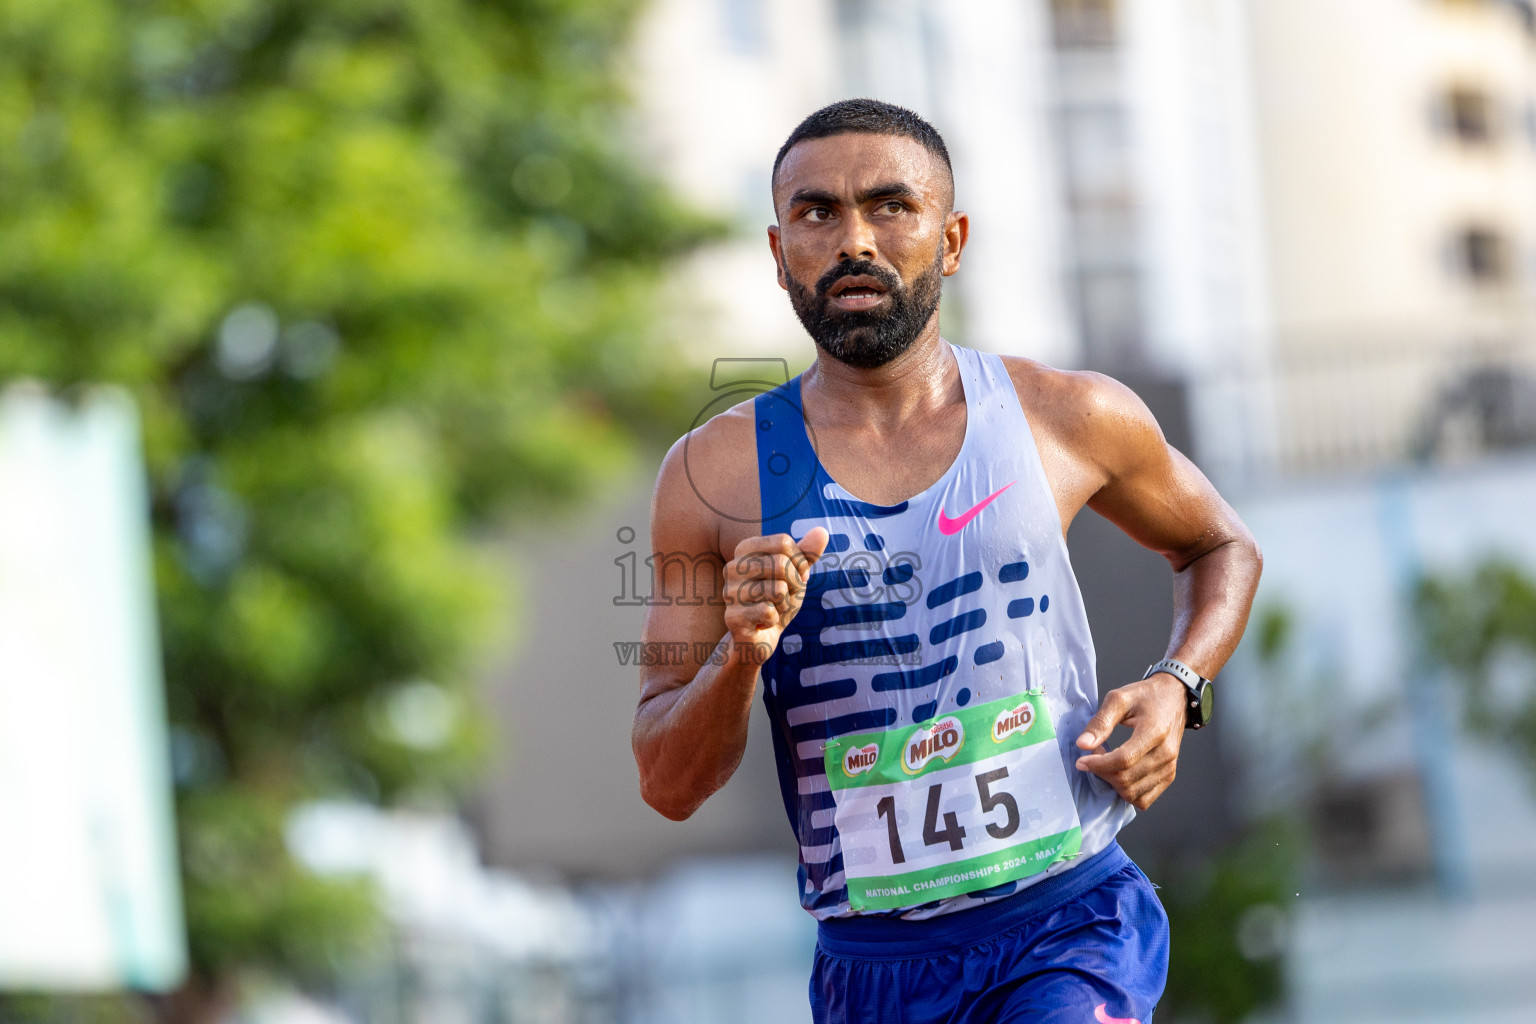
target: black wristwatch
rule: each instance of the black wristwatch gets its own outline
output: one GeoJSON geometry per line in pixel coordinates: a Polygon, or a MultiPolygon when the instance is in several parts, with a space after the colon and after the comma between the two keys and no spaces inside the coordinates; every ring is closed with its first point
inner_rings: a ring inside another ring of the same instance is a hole
{"type": "Polygon", "coordinates": [[[1174,659],[1164,659],[1148,668],[1143,678],[1148,678],[1156,674],[1166,672],[1182,682],[1188,691],[1186,707],[1186,728],[1197,730],[1209,723],[1213,714],[1214,695],[1212,681],[1201,676],[1186,665],[1174,659]]]}

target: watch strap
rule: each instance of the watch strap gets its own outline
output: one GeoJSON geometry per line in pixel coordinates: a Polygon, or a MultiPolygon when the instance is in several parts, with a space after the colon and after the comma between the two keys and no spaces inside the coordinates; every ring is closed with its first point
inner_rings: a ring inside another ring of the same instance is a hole
{"type": "Polygon", "coordinates": [[[1178,679],[1191,691],[1198,692],[1202,683],[1209,683],[1209,680],[1202,677],[1188,666],[1178,660],[1169,658],[1159,661],[1148,668],[1143,678],[1148,678],[1161,672],[1166,672],[1178,679]]]}

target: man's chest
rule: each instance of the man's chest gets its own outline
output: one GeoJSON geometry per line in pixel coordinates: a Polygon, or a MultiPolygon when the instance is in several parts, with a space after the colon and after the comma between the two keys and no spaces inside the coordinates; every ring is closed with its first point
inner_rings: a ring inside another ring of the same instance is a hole
{"type": "Polygon", "coordinates": [[[924,491],[944,476],[959,455],[964,443],[966,428],[965,409],[960,407],[897,432],[883,433],[870,427],[823,429],[814,439],[818,458],[829,476],[857,498],[879,505],[894,505],[924,491]]]}
{"type": "MultiPolygon", "coordinates": [[[[820,469],[843,489],[860,500],[877,505],[894,505],[919,495],[937,483],[958,462],[966,445],[968,419],[965,405],[953,405],[938,415],[899,431],[882,431],[869,424],[842,424],[814,416],[806,424],[806,435],[820,469]]],[[[1056,442],[1048,429],[1032,423],[1020,431],[1020,436],[998,437],[983,427],[986,444],[980,447],[1015,449],[1033,442],[1038,451],[1044,475],[1062,524],[1070,522],[1092,493],[1086,473],[1071,452],[1056,442]]],[[[759,535],[765,530],[760,522],[728,517],[718,523],[719,555],[728,563],[740,542],[759,535]]],[[[757,450],[744,451],[736,466],[747,469],[734,486],[758,490],[757,450]]],[[[1030,404],[1025,395],[1015,392],[1028,415],[1030,404]]]]}

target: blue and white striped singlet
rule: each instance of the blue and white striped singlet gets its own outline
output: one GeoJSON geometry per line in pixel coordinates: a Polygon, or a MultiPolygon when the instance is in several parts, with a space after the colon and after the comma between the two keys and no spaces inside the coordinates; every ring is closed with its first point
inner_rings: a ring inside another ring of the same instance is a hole
{"type": "Polygon", "coordinates": [[[818,524],[832,534],[825,555],[810,574],[805,602],[762,671],[783,800],[799,843],[801,902],[817,919],[850,916],[840,841],[822,753],[827,739],[895,728],[1028,691],[1042,691],[1056,728],[1061,759],[1083,832],[1079,855],[1024,879],[886,913],[919,920],[1011,895],[1023,887],[1065,871],[1109,846],[1135,811],[1098,777],[1077,770],[1074,740],[1098,706],[1094,649],[1052,492],[1012,381],[998,356],[950,345],[964,387],[968,416],[962,450],[942,477],[922,493],[892,506],[863,502],[834,481],[818,461],[801,412],[799,377],[754,399],[763,534],[788,533],[798,540],[818,524]]]}

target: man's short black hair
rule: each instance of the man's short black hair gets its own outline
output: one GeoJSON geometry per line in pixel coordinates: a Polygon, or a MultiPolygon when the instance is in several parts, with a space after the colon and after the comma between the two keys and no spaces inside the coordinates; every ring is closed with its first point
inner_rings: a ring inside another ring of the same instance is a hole
{"type": "Polygon", "coordinates": [[[930,123],[909,109],[875,99],[858,98],[839,101],[826,106],[809,115],[794,129],[778,151],[773,167],[773,180],[789,151],[801,141],[849,133],[898,136],[914,140],[942,159],[952,178],[952,165],[943,139],[930,123]]]}

